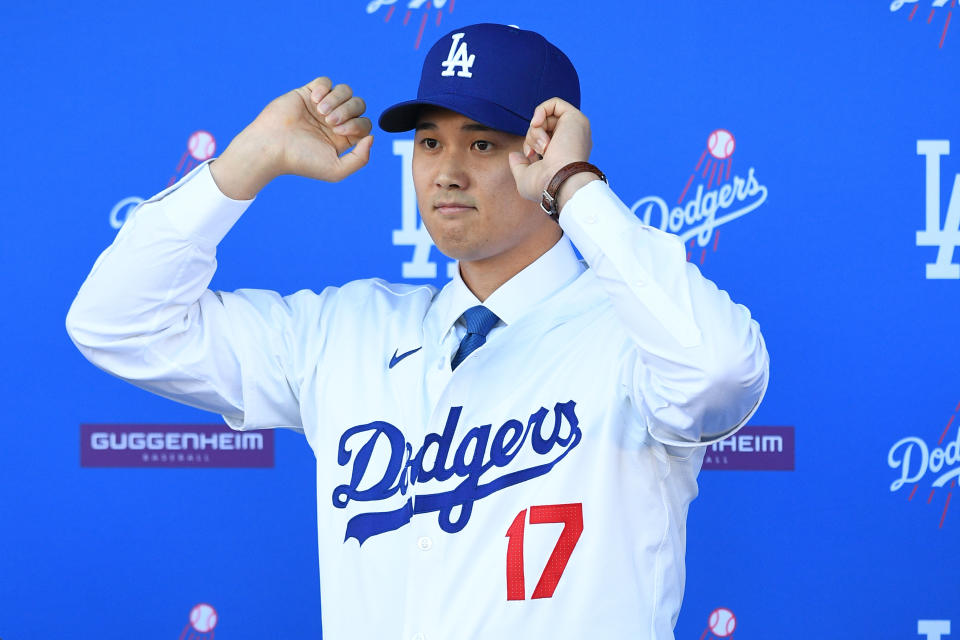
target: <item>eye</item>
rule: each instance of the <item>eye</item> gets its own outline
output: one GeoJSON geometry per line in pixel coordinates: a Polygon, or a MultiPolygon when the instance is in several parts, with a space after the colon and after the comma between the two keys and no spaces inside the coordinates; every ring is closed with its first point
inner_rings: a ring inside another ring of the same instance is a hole
{"type": "Polygon", "coordinates": [[[493,150],[493,143],[485,140],[478,140],[473,143],[474,148],[481,152],[493,150]]]}
{"type": "Polygon", "coordinates": [[[419,143],[421,145],[426,149],[432,150],[437,148],[439,144],[437,140],[432,138],[422,138],[419,143]]]}

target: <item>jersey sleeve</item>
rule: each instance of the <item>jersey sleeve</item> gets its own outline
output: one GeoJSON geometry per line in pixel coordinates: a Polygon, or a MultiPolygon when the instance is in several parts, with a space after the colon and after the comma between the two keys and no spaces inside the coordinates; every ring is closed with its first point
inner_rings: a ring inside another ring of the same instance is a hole
{"type": "Polygon", "coordinates": [[[682,447],[710,444],[731,434],[744,425],[757,408],[766,390],[770,362],[759,327],[747,308],[736,303],[687,260],[682,242],[675,236],[643,224],[602,181],[592,181],[577,191],[564,207],[559,223],[584,257],[611,300],[635,348],[627,374],[632,399],[652,437],[665,444],[682,447]]]}
{"type": "Polygon", "coordinates": [[[216,246],[252,201],[234,201],[221,194],[205,164],[172,187],[145,202],[132,212],[111,245],[99,256],[67,314],[67,332],[83,355],[99,368],[154,393],[194,407],[222,414],[232,428],[288,427],[302,431],[296,380],[299,354],[312,345],[295,344],[303,323],[319,322],[325,300],[334,295],[332,288],[318,295],[306,291],[285,298],[272,291],[213,292],[207,288],[216,269],[216,246]]]}

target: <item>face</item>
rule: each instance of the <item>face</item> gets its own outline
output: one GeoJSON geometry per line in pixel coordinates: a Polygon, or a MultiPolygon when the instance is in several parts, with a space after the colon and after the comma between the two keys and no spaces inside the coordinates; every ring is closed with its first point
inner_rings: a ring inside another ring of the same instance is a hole
{"type": "Polygon", "coordinates": [[[522,152],[523,137],[488,128],[458,113],[443,109],[429,109],[421,112],[417,125],[413,158],[413,177],[421,217],[435,244],[444,254],[461,262],[461,267],[509,269],[514,264],[517,272],[533,261],[557,241],[561,234],[558,226],[540,209],[539,204],[523,198],[518,192],[508,161],[510,151],[522,152]]]}

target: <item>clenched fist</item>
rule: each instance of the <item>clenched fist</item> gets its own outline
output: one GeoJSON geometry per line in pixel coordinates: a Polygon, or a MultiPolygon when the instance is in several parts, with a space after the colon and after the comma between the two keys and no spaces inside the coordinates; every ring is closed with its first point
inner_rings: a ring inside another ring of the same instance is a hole
{"type": "Polygon", "coordinates": [[[362,116],[366,105],[362,99],[353,95],[351,88],[345,84],[332,85],[330,78],[320,77],[304,86],[289,92],[272,101],[230,144],[224,152],[211,166],[211,173],[218,186],[225,195],[235,199],[250,199],[275,177],[286,174],[298,175],[331,182],[338,182],[367,164],[373,139],[370,133],[372,126],[370,120],[362,116]]]}
{"type": "MultiPolygon", "coordinates": [[[[513,151],[508,159],[520,194],[529,200],[540,201],[542,193],[552,178],[562,167],[572,162],[589,160],[592,144],[592,139],[589,121],[584,114],[571,104],[559,98],[552,98],[537,106],[523,144],[523,153],[513,151]]],[[[557,205],[558,211],[579,187],[599,178],[591,173],[581,173],[569,178],[558,193],[557,205]]]]}

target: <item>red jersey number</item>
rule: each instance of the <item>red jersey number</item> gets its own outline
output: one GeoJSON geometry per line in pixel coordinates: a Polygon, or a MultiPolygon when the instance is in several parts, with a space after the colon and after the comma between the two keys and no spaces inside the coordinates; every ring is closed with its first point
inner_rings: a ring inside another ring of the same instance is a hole
{"type": "MultiPolygon", "coordinates": [[[[534,506],[530,506],[530,524],[551,523],[561,523],[565,525],[533,593],[532,599],[552,597],[566,566],[583,530],[582,502],[569,504],[534,506]]],[[[523,541],[528,509],[524,509],[515,517],[505,536],[509,539],[506,562],[507,600],[525,600],[523,541]]]]}

